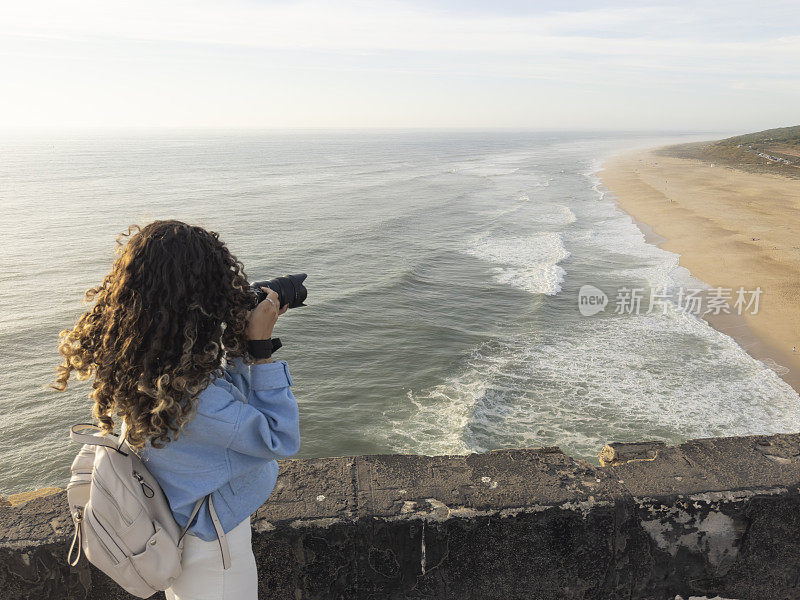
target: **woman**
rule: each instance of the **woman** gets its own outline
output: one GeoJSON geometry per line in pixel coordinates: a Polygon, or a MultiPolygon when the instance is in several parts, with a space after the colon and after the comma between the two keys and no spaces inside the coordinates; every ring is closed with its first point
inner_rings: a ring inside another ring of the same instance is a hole
{"type": "Polygon", "coordinates": [[[129,445],[140,455],[165,492],[178,525],[185,526],[196,501],[210,493],[230,550],[230,569],[223,569],[220,545],[208,510],[200,510],[185,539],[182,562],[183,573],[165,593],[169,600],[229,599],[253,600],[257,599],[257,572],[251,545],[250,515],[268,498],[276,481],[278,466],[275,459],[294,455],[299,449],[299,416],[286,361],[275,361],[272,357],[253,359],[268,343],[249,344],[249,340],[270,340],[277,317],[285,312],[274,291],[263,288],[268,297],[251,311],[252,295],[241,263],[232,255],[216,233],[175,220],[155,221],[144,227],[132,226],[117,238],[119,256],[102,283],[86,292],[86,301],[95,301],[93,308],[82,315],[73,330],[62,330],[59,350],[64,358],[53,387],[63,391],[73,370],[81,380],[94,376],[92,414],[104,431],[110,433],[118,422],[129,445]]]}

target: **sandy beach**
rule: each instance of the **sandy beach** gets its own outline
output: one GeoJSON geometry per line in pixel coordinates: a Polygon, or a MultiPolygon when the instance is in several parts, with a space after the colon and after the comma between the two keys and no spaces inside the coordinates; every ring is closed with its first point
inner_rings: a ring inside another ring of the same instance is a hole
{"type": "Polygon", "coordinates": [[[680,255],[680,263],[697,278],[713,286],[729,289],[762,290],[757,315],[744,310],[742,318],[735,314],[707,317],[713,326],[733,337],[754,357],[765,362],[773,361],[787,369],[777,369],[788,383],[800,392],[800,180],[779,175],[753,173],[694,159],[664,156],[657,150],[628,152],[606,160],[599,177],[615,197],[620,207],[659,236],[658,246],[680,255]]]}

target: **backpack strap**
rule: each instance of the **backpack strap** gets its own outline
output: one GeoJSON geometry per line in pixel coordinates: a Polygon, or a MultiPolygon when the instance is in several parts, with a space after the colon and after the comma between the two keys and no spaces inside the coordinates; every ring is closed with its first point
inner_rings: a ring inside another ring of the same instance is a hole
{"type": "Polygon", "coordinates": [[[210,494],[198,500],[194,506],[193,510],[186,525],[183,529],[178,541],[178,546],[182,549],[184,537],[195,518],[205,500],[208,499],[208,509],[217,535],[223,562],[223,569],[226,570],[230,568],[230,553],[225,534],[213,505],[210,494]]]}
{"type": "Polygon", "coordinates": [[[112,435],[105,436],[83,433],[79,433],[80,430],[91,429],[101,430],[101,428],[91,423],[80,423],[70,427],[70,438],[74,441],[84,444],[95,445],[100,445],[112,448],[121,454],[127,456],[127,453],[121,450],[123,442],[119,442],[117,437],[112,435]]]}
{"type": "Polygon", "coordinates": [[[218,541],[222,555],[223,569],[226,570],[230,568],[230,554],[225,534],[213,505],[210,493],[207,497],[208,499],[208,507],[211,518],[218,537],[218,541]]]}
{"type": "Polygon", "coordinates": [[[193,522],[203,503],[208,496],[205,496],[199,499],[198,499],[191,513],[186,525],[183,529],[178,539],[178,544],[182,549],[183,545],[183,539],[188,530],[190,526],[193,522]]]}
{"type": "Polygon", "coordinates": [[[80,558],[82,549],[82,531],[81,522],[83,518],[83,510],[79,508],[76,512],[75,521],[75,532],[68,552],[67,559],[70,566],[76,566],[80,558]],[[71,557],[77,548],[77,554],[74,560],[71,557]]]}

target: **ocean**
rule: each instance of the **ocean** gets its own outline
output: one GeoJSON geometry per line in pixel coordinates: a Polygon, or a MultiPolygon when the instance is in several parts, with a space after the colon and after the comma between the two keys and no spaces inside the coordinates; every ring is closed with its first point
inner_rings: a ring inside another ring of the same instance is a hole
{"type": "Polygon", "coordinates": [[[58,331],[72,327],[84,309],[83,292],[99,282],[114,263],[114,238],[131,224],[173,217],[217,231],[254,280],[295,272],[308,272],[309,306],[292,310],[279,319],[275,332],[285,344],[276,357],[288,360],[301,413],[302,457],[381,453],[456,454],[519,447],[558,446],[575,457],[593,461],[605,442],[656,439],[675,444],[689,438],[800,430],[799,396],[768,366],[752,358],[730,338],[669,303],[649,314],[615,314],[612,296],[618,288],[697,285],[675,255],[650,244],[630,217],[619,210],[596,176],[602,158],[626,148],[696,140],[703,136],[519,132],[178,132],[11,134],[0,137],[0,348],[3,371],[0,381],[0,493],[9,494],[44,486],[65,486],[77,445],[68,440],[69,425],[90,420],[89,382],[73,380],[64,394],[48,389],[58,363],[58,331]],[[578,290],[592,284],[612,297],[606,310],[587,317],[578,310],[578,290]]]}

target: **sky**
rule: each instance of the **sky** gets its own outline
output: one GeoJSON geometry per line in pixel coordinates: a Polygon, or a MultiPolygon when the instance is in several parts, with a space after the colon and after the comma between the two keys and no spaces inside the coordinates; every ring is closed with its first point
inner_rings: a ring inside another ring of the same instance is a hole
{"type": "Polygon", "coordinates": [[[470,128],[487,129],[745,131],[800,124],[800,1],[655,2],[418,0],[414,1],[354,0],[286,2],[254,0],[0,0],[0,128],[470,128]]]}

